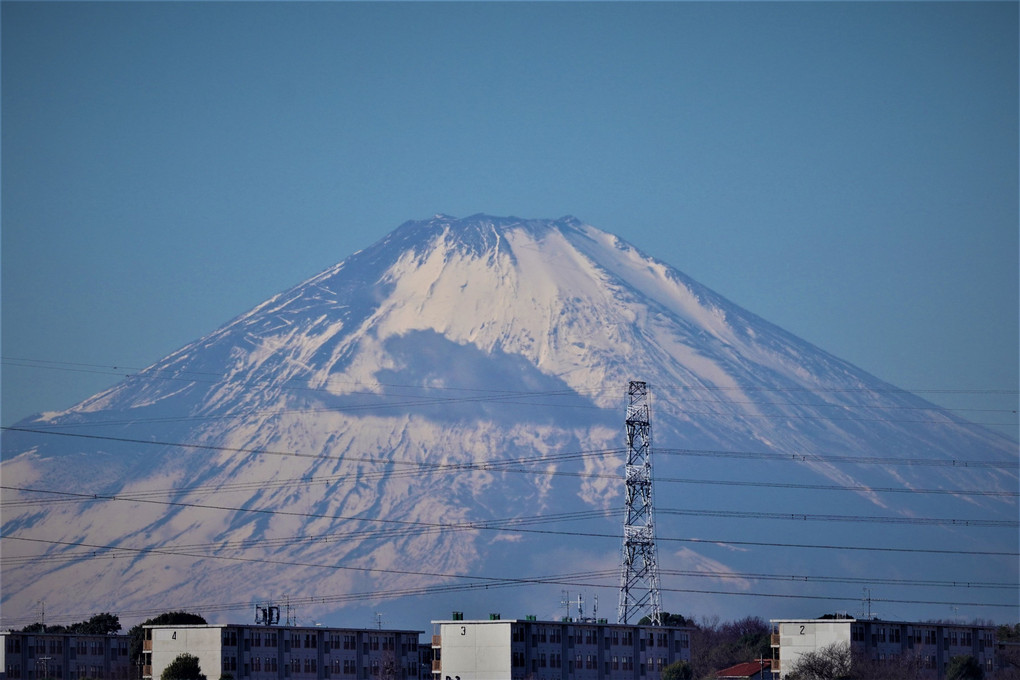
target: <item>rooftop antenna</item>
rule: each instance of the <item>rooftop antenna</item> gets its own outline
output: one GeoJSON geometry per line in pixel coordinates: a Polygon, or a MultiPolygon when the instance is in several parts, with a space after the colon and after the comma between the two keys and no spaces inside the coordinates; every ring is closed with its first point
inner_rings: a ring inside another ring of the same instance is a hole
{"type": "Polygon", "coordinates": [[[569,591],[565,590],[561,590],[561,600],[560,604],[564,607],[565,611],[565,619],[569,619],[571,600],[570,602],[569,591]]]}
{"type": "Polygon", "coordinates": [[[627,457],[625,472],[625,516],[618,623],[627,624],[632,614],[647,610],[651,625],[661,625],[661,604],[654,532],[652,497],[652,471],[650,459],[651,434],[647,384],[640,381],[630,381],[627,393],[626,425],[627,457]]]}

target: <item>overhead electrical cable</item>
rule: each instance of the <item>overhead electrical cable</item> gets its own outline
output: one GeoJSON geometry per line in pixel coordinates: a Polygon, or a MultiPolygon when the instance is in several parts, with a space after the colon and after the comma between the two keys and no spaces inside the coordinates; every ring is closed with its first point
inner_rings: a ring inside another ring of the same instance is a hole
{"type": "MultiPolygon", "coordinates": [[[[653,449],[656,454],[731,458],[796,462],[869,464],[880,465],[925,465],[962,468],[969,467],[979,468],[1020,469],[1020,460],[980,460],[852,456],[764,452],[751,452],[682,448],[657,448],[653,449]]],[[[35,434],[161,446],[265,455],[394,464],[399,465],[425,465],[423,463],[374,458],[282,451],[258,448],[182,442],[69,432],[14,426],[5,426],[0,430],[35,434]]],[[[466,469],[476,466],[483,471],[488,466],[506,466],[515,464],[514,459],[502,461],[489,461],[478,463],[434,464],[466,469]]],[[[606,449],[606,451],[615,453],[623,449],[606,449]]]]}
{"type": "MultiPolygon", "coordinates": [[[[331,564],[309,564],[285,560],[245,558],[219,555],[213,558],[237,562],[256,562],[281,566],[298,566],[350,571],[471,581],[473,588],[486,588],[531,585],[564,585],[603,588],[614,587],[605,583],[577,581],[579,575],[539,577],[500,577],[429,572],[411,570],[331,564]]],[[[761,593],[745,591],[724,591],[663,587],[662,591],[689,593],[835,601],[858,601],[860,596],[843,597],[785,593],[761,593]]],[[[884,603],[1013,608],[1016,604],[1008,603],[948,602],[942,601],[872,598],[873,602],[884,603]]],[[[321,604],[351,601],[351,593],[337,596],[317,596],[305,598],[305,604],[321,604]]],[[[382,593],[389,593],[393,596],[406,596],[410,594],[426,594],[433,591],[433,586],[424,586],[419,589],[397,591],[390,589],[373,593],[370,599],[378,599],[382,593]]],[[[22,540],[92,548],[98,550],[116,547],[24,538],[22,540]]],[[[187,553],[169,553],[160,549],[145,549],[144,552],[182,556],[209,557],[204,555],[191,555],[187,553]]],[[[615,572],[605,571],[600,574],[607,578],[615,578],[615,572]]],[[[437,586],[442,593],[456,585],[437,586]]],[[[236,607],[249,608],[251,603],[245,603],[236,607]]],[[[201,611],[209,608],[198,606],[196,610],[201,611]]],[[[234,606],[230,605],[209,605],[213,607],[234,606]]],[[[359,594],[358,599],[368,599],[359,594]]]]}
{"type": "MultiPolygon", "coordinates": [[[[435,528],[450,530],[486,530],[528,533],[619,539],[618,534],[540,529],[516,527],[505,528],[488,524],[484,521],[451,523],[376,518],[260,508],[242,507],[136,498],[124,499],[114,495],[76,493],[63,491],[4,486],[0,488],[29,492],[49,493],[61,495],[76,495],[84,500],[101,501],[124,501],[129,502],[253,514],[364,522],[406,527],[435,528]]],[[[761,542],[708,540],[663,536],[660,540],[667,541],[696,542],[738,545],[757,545],[777,547],[821,547],[846,550],[878,550],[902,552],[931,552],[943,554],[998,555],[1014,555],[1009,552],[936,550],[900,548],[883,548],[840,546],[815,546],[761,542]]],[[[19,538],[15,536],[4,537],[19,538]]]]}
{"type": "MultiPolygon", "coordinates": [[[[544,585],[545,583],[536,579],[532,583],[506,582],[434,585],[406,588],[396,588],[388,587],[382,590],[288,598],[288,604],[295,606],[342,604],[353,602],[386,600],[412,596],[427,596],[446,593],[527,585],[544,585]]],[[[851,595],[846,597],[782,593],[765,593],[742,591],[728,591],[670,588],[661,588],[667,592],[764,598],[802,599],[816,601],[859,602],[860,595],[851,595]]],[[[251,607],[251,601],[227,603],[204,603],[179,606],[182,610],[204,614],[233,611],[248,611],[251,607]]],[[[870,602],[878,604],[897,604],[916,605],[1013,607],[999,603],[987,605],[979,603],[897,599],[872,597],[870,602]]],[[[119,616],[142,618],[149,617],[164,613],[165,608],[122,610],[119,616]]],[[[599,589],[615,589],[614,585],[572,581],[562,584],[599,589]]],[[[6,627],[37,622],[32,617],[4,618],[6,627]]],[[[86,614],[77,613],[73,614],[62,614],[59,620],[66,624],[86,618],[86,614]]],[[[52,620],[52,614],[48,614],[48,619],[52,620]]]]}
{"type": "MultiPolygon", "coordinates": [[[[142,489],[118,492],[118,496],[125,500],[133,498],[152,498],[156,496],[188,494],[192,495],[217,494],[320,485],[337,485],[345,482],[356,483],[371,479],[409,475],[419,475],[423,472],[447,472],[435,464],[422,464],[421,469],[398,472],[378,471],[360,471],[357,480],[352,480],[349,475],[339,474],[248,482],[198,485],[156,489],[142,489]]],[[[861,485],[829,485],[780,482],[725,480],[656,477],[656,483],[673,483],[693,485],[708,485],[852,492],[857,493],[896,493],[949,495],[965,497],[980,496],[1010,498],[1020,498],[1020,492],[1004,490],[947,489],[930,489],[907,487],[876,487],[861,485]]],[[[25,506],[48,505],[81,502],[78,498],[73,497],[37,498],[0,501],[0,508],[10,509],[25,506]]],[[[617,479],[618,475],[543,469],[539,470],[512,469],[511,472],[548,476],[573,476],[589,479],[617,479]]],[[[518,464],[559,462],[565,459],[560,457],[543,457],[532,459],[517,459],[510,462],[518,464]]],[[[472,465],[471,470],[492,471],[488,463],[472,465]]],[[[587,457],[601,454],[567,454],[568,457],[587,457]]]]}
{"type": "MultiPolygon", "coordinates": [[[[335,384],[392,388],[431,392],[441,391],[458,392],[460,397],[429,397],[419,393],[414,395],[384,394],[374,391],[347,391],[341,396],[360,395],[376,399],[413,398],[414,402],[390,402],[317,409],[291,409],[255,410],[239,414],[195,415],[138,420],[146,422],[170,422],[238,417],[262,414],[278,415],[288,413],[336,412],[377,408],[390,408],[447,404],[457,402],[484,402],[495,401],[545,407],[591,408],[599,410],[610,410],[616,407],[601,407],[594,404],[556,404],[510,401],[522,397],[579,396],[605,394],[605,388],[533,391],[488,390],[464,387],[405,385],[379,382],[343,381],[332,377],[328,382],[335,384]]],[[[661,388],[678,392],[701,391],[717,392],[731,390],[743,392],[798,392],[824,394],[834,393],[901,394],[973,394],[1003,396],[1015,396],[1019,391],[994,389],[988,390],[960,389],[911,390],[896,389],[800,387],[773,388],[760,386],[726,387],[679,385],[665,384],[661,388]]],[[[961,409],[945,407],[874,404],[789,403],[791,402],[685,399],[711,403],[741,405],[884,410],[888,409],[945,412],[967,411],[1017,414],[1017,409],[961,409]]],[[[956,422],[942,418],[931,420],[893,420],[882,418],[842,418],[820,415],[792,414],[754,414],[711,411],[707,412],[684,411],[690,415],[707,415],[724,417],[843,420],[927,423],[931,424],[956,422]]],[[[150,369],[130,369],[144,372],[147,379],[178,380],[216,384],[226,379],[225,374],[209,372],[177,371],[168,376],[150,369]]],[[[101,366],[93,364],[78,364],[6,357],[2,360],[6,365],[61,370],[85,370],[93,372],[101,366]],[[67,366],[81,366],[85,369],[72,369],[67,366]]],[[[313,387],[305,385],[273,385],[269,380],[257,380],[250,383],[239,383],[255,389],[268,386],[287,391],[323,392],[332,397],[338,396],[325,386],[313,387]]],[[[1015,423],[968,423],[1001,426],[1015,423]]],[[[106,425],[121,424],[126,421],[104,421],[106,425]]],[[[108,368],[118,371],[126,367],[113,366],[108,368]]],[[[139,374],[128,374],[123,377],[135,377],[139,374]]],[[[92,422],[91,427],[101,423],[92,422]]]]}

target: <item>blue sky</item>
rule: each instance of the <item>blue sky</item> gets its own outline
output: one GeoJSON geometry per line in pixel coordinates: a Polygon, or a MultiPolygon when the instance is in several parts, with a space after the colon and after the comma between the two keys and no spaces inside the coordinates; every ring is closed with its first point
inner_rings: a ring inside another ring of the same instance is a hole
{"type": "Polygon", "coordinates": [[[2,425],[39,411],[65,408],[212,330],[263,300],[378,240],[405,220],[479,213],[553,218],[568,214],[619,235],[766,319],[897,385],[955,407],[990,409],[962,414],[1015,431],[1018,370],[1018,5],[1014,3],[87,3],[2,3],[2,425]]]}

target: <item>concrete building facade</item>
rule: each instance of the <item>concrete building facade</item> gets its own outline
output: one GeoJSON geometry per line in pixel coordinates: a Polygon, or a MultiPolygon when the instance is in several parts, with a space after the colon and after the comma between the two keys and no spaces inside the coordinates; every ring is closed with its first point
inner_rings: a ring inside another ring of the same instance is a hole
{"type": "Polygon", "coordinates": [[[129,637],[125,635],[107,635],[64,633],[32,633],[8,631],[0,634],[3,639],[0,648],[0,680],[42,680],[48,678],[55,680],[127,680],[138,677],[138,668],[132,668],[129,656],[129,637]]]}
{"type": "Polygon", "coordinates": [[[611,624],[605,621],[540,621],[531,616],[523,620],[502,620],[495,614],[487,620],[464,620],[456,616],[452,620],[433,621],[433,680],[602,680],[658,680],[664,667],[681,660],[690,661],[691,628],[677,627],[611,624]]]}
{"type": "Polygon", "coordinates": [[[188,653],[198,658],[202,673],[212,680],[228,676],[238,680],[368,680],[379,678],[402,680],[417,680],[424,675],[419,655],[419,638],[424,631],[252,625],[144,625],[143,658],[143,678],[158,680],[166,666],[181,654],[188,653]]]}
{"type": "Polygon", "coordinates": [[[941,680],[951,659],[957,656],[973,656],[984,670],[986,680],[994,679],[996,636],[994,627],[947,623],[898,622],[873,619],[813,619],[771,620],[773,649],[772,672],[777,680],[784,679],[802,655],[820,650],[835,643],[847,643],[853,652],[873,662],[891,664],[899,657],[906,655],[916,659],[923,675],[934,680],[941,680]]]}

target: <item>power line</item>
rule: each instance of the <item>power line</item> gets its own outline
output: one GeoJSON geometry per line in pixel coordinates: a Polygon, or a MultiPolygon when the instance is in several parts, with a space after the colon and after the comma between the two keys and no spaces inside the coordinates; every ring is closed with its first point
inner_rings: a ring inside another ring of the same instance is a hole
{"type": "MultiPolygon", "coordinates": [[[[247,482],[185,486],[175,488],[149,489],[118,493],[120,499],[147,498],[159,495],[225,493],[291,487],[335,484],[339,482],[365,481],[371,479],[419,474],[422,470],[446,473],[446,467],[440,464],[408,463],[419,466],[419,470],[361,472],[357,480],[351,480],[349,475],[340,474],[247,482]]],[[[696,485],[708,485],[852,492],[857,493],[895,493],[1014,498],[1020,497],[1020,492],[1003,490],[949,489],[931,489],[907,487],[875,487],[863,485],[830,485],[781,482],[751,481],[658,477],[657,482],[696,485]]],[[[506,465],[545,464],[567,460],[602,456],[618,450],[607,450],[603,452],[579,452],[531,458],[522,458],[499,462],[506,465]]],[[[505,471],[542,476],[569,476],[587,479],[617,479],[618,475],[589,472],[577,472],[543,469],[509,469],[505,471]]],[[[0,501],[0,508],[11,508],[80,502],[79,498],[30,498],[14,501],[0,501]]],[[[472,470],[491,471],[495,469],[492,463],[470,464],[472,470]]],[[[458,464],[457,472],[466,469],[458,464]]]]}
{"type": "Polygon", "coordinates": [[[754,511],[711,510],[697,509],[667,509],[658,510],[664,514],[688,516],[753,519],[839,522],[885,523],[894,524],[960,526],[998,528],[1020,528],[1020,521],[1000,520],[913,517],[901,517],[796,513],[785,513],[754,511]]]}
{"type": "Polygon", "coordinates": [[[800,575],[790,574],[771,574],[739,572],[687,570],[676,570],[664,569],[660,572],[665,575],[719,579],[763,580],[855,584],[894,585],[898,587],[978,588],[983,589],[1000,589],[1017,590],[1018,583],[992,582],[976,582],[937,580],[878,578],[800,575]]]}
{"type": "Polygon", "coordinates": [[[686,456],[718,457],[751,460],[785,460],[795,462],[834,463],[849,463],[863,465],[908,465],[968,468],[1020,469],[1020,461],[919,458],[878,457],[789,453],[750,452],[675,448],[655,448],[656,453],[686,456]]]}
{"type": "MultiPolygon", "coordinates": [[[[571,579],[547,580],[538,577],[523,583],[519,581],[421,586],[401,589],[389,587],[381,590],[350,593],[289,598],[290,604],[300,606],[338,604],[362,601],[375,601],[414,596],[430,596],[445,593],[528,585],[570,585],[596,589],[613,587],[605,584],[581,582],[571,579]]],[[[816,601],[859,602],[859,594],[846,597],[798,594],[708,590],[673,588],[662,588],[666,592],[764,598],[800,599],[816,601]]],[[[1011,608],[1015,605],[996,603],[955,602],[882,598],[873,597],[871,602],[890,604],[988,607],[1011,608]]],[[[204,603],[179,606],[182,610],[203,613],[250,610],[251,601],[226,603],[204,603]]],[[[119,612],[119,616],[140,618],[154,616],[166,611],[164,607],[146,609],[124,610],[119,612]]],[[[7,617],[6,627],[37,622],[35,617],[7,617]]],[[[65,614],[58,620],[67,623],[85,618],[85,614],[65,614]]]]}
{"type": "MultiPolygon", "coordinates": [[[[849,393],[948,394],[1014,396],[1020,395],[1020,390],[1013,388],[955,388],[843,387],[769,386],[761,385],[734,386],[693,385],[677,383],[648,383],[659,394],[669,391],[676,392],[703,391],[713,393],[739,392],[774,393],[849,393]]],[[[11,365],[32,368],[45,368],[57,370],[100,369],[120,376],[124,370],[139,372],[153,368],[155,364],[146,367],[61,361],[22,357],[2,356],[0,362],[11,365]]],[[[211,376],[220,380],[227,376],[221,371],[179,371],[173,375],[211,376]]],[[[424,389],[478,391],[489,392],[478,388],[464,388],[440,386],[430,386],[424,389]]],[[[424,388],[419,385],[406,385],[378,382],[372,384],[397,387],[424,388]]],[[[333,376],[329,383],[368,384],[363,381],[343,381],[333,376]]],[[[593,393],[609,390],[592,388],[586,391],[593,393]]],[[[307,388],[315,391],[323,388],[307,388]]]]}
{"type": "MultiPolygon", "coordinates": [[[[890,465],[930,465],[934,466],[1015,469],[1020,469],[1020,461],[911,458],[846,456],[824,456],[816,454],[749,452],[680,448],[655,448],[655,452],[668,455],[699,456],[796,462],[844,463],[890,465]]],[[[411,463],[384,459],[304,453],[245,447],[232,447],[221,445],[192,443],[68,432],[12,426],[7,426],[0,429],[7,431],[128,443],[265,455],[271,455],[329,460],[349,460],[353,461],[409,465],[426,465],[423,463],[411,463]]],[[[479,463],[451,464],[435,464],[456,469],[487,469],[483,466],[500,465],[513,465],[514,460],[479,463]]],[[[537,458],[535,462],[546,462],[547,458],[537,458]]],[[[607,449],[608,452],[617,452],[623,449],[607,449]]]]}
{"type": "MultiPolygon", "coordinates": [[[[500,577],[361,567],[331,564],[309,564],[269,559],[234,557],[218,555],[212,557],[231,561],[267,563],[288,566],[304,566],[335,570],[348,570],[406,576],[414,576],[472,581],[468,584],[429,586],[400,589],[387,588],[383,590],[364,593],[346,593],[339,595],[319,595],[302,598],[291,598],[292,604],[332,604],[369,599],[373,600],[418,595],[427,595],[469,589],[537,585],[567,585],[600,588],[612,587],[604,583],[577,581],[581,578],[616,578],[616,570],[611,570],[533,577],[500,577]]],[[[847,597],[781,593],[742,592],[664,587],[665,592],[830,601],[858,601],[858,595],[847,597]]],[[[668,571],[670,575],[707,577],[712,578],[757,578],[765,580],[813,580],[835,582],[858,583],[858,579],[840,579],[833,577],[802,577],[768,574],[721,574],[713,572],[679,572],[668,571]]],[[[205,558],[209,556],[169,551],[165,549],[137,549],[37,539],[18,538],[18,540],[91,548],[95,550],[117,550],[205,558]]],[[[1013,604],[872,598],[874,603],[1014,608],[1013,604]]],[[[205,603],[184,608],[194,611],[224,611],[250,608],[250,602],[238,603],[205,603]]],[[[959,587],[965,585],[946,581],[928,583],[898,582],[889,578],[890,583],[901,585],[938,585],[942,587],[959,587]]],[[[121,612],[123,616],[160,613],[162,609],[121,612]]],[[[1016,588],[1010,584],[985,583],[980,586],[994,588],[1016,588]]],[[[966,587],[980,587],[979,584],[967,584],[966,587]]],[[[877,584],[881,579],[867,580],[877,584]]]]}
{"type": "MultiPolygon", "coordinates": [[[[918,525],[937,525],[1006,528],[1020,528],[1020,521],[1003,520],[913,517],[898,517],[855,515],[828,515],[805,513],[779,513],[701,509],[674,509],[666,508],[658,510],[663,514],[727,518],[843,522],[884,523],[918,525]]],[[[128,498],[113,494],[92,494],[28,488],[3,485],[0,488],[24,492],[45,493],[77,498],[83,500],[120,501],[235,512],[247,512],[306,517],[320,519],[374,521],[445,527],[456,526],[467,528],[477,528],[486,522],[469,522],[458,525],[435,524],[395,520],[369,520],[355,516],[340,516],[279,510],[211,505],[178,501],[163,501],[134,495],[128,498]]],[[[586,513],[590,517],[594,513],[586,513]]]]}
{"type": "MultiPolygon", "coordinates": [[[[619,539],[619,535],[593,532],[561,531],[499,526],[498,522],[512,522],[512,520],[498,520],[495,525],[484,521],[476,522],[446,523],[374,518],[258,508],[252,508],[135,498],[124,499],[114,495],[92,494],[78,494],[71,492],[4,486],[0,488],[19,491],[47,493],[78,497],[84,500],[121,501],[232,512],[299,517],[310,519],[324,519],[378,523],[400,527],[409,527],[444,530],[488,530],[543,534],[619,539]]],[[[930,550],[926,549],[804,545],[767,542],[726,541],[670,537],[666,536],[659,540],[737,545],[755,545],[775,547],[822,548],[831,549],[934,553],[943,554],[991,555],[1014,555],[1014,553],[989,551],[930,550]]],[[[22,540],[30,540],[21,537],[5,536],[22,540]]]]}
{"type": "MultiPolygon", "coordinates": [[[[292,385],[293,378],[280,385],[274,385],[268,380],[243,381],[239,386],[263,387],[270,386],[287,391],[329,392],[328,385],[338,384],[449,392],[474,394],[474,396],[432,397],[416,394],[413,402],[397,402],[355,405],[320,409],[284,409],[268,410],[254,409],[241,414],[167,417],[129,421],[106,421],[89,424],[123,424],[127,422],[173,422],[257,415],[280,415],[287,413],[335,412],[368,409],[434,405],[461,402],[505,401],[521,397],[592,396],[606,392],[605,388],[534,391],[487,390],[477,388],[441,387],[346,381],[333,377],[324,386],[292,385]]],[[[790,387],[783,388],[758,386],[724,387],[664,384],[663,388],[677,393],[705,391],[717,393],[729,391],[767,393],[853,394],[935,394],[1003,396],[1016,396],[1017,390],[988,389],[928,389],[904,390],[896,388],[790,387]]],[[[140,374],[121,374],[122,369],[145,371],[145,379],[175,380],[199,383],[215,384],[226,379],[225,373],[176,370],[172,375],[163,375],[160,370],[129,367],[5,357],[3,363],[17,367],[88,372],[104,372],[95,369],[107,369],[122,377],[140,377],[140,374]]],[[[775,406],[791,406],[803,408],[822,408],[930,411],[947,413],[961,411],[1016,414],[1017,409],[969,409],[932,406],[915,406],[880,404],[793,403],[789,402],[691,399],[683,400],[736,405],[775,406]]],[[[826,415],[728,413],[715,411],[701,412],[684,411],[689,415],[707,415],[721,417],[841,420],[940,424],[955,422],[944,418],[929,420],[912,419],[894,420],[883,418],[840,418],[826,415]]],[[[542,404],[523,402],[530,406],[610,409],[593,404],[542,404]]],[[[376,392],[352,392],[346,394],[377,398],[409,398],[413,395],[387,395],[376,392]]],[[[969,424],[1000,426],[1014,423],[975,423],[968,420],[969,424]]]]}

